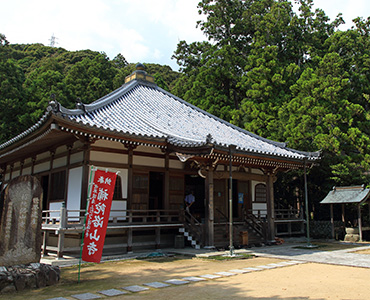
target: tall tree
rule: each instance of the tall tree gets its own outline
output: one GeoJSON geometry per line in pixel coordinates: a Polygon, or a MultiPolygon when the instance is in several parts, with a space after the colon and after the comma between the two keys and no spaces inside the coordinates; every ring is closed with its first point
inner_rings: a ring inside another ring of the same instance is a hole
{"type": "Polygon", "coordinates": [[[0,142],[11,138],[14,134],[19,132],[25,128],[19,122],[19,113],[23,108],[26,94],[22,85],[25,79],[22,69],[18,67],[15,61],[11,57],[11,51],[9,44],[4,34],[0,34],[0,109],[0,142]]]}

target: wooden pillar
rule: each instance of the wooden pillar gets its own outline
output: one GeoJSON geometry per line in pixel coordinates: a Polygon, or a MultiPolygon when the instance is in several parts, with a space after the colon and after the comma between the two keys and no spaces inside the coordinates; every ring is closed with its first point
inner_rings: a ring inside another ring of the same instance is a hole
{"type": "Polygon", "coordinates": [[[210,166],[208,171],[207,174],[205,182],[206,191],[206,199],[205,203],[206,207],[206,239],[205,243],[207,248],[213,248],[214,246],[214,179],[213,168],[210,166]]]}
{"type": "Polygon", "coordinates": [[[65,231],[67,223],[67,214],[65,204],[63,201],[62,206],[60,212],[59,228],[58,233],[58,237],[57,254],[57,258],[59,259],[63,258],[64,245],[64,241],[65,231]]]}
{"type": "Polygon", "coordinates": [[[42,254],[41,256],[43,257],[47,255],[47,244],[49,232],[46,229],[43,234],[43,239],[42,250],[42,254]]]}
{"type": "Polygon", "coordinates": [[[54,159],[55,151],[50,151],[50,161],[48,175],[48,188],[47,199],[46,204],[48,208],[50,203],[50,198],[53,192],[52,179],[52,175],[53,163],[54,159]]]}
{"type": "Polygon", "coordinates": [[[128,253],[132,253],[133,251],[133,229],[131,228],[128,229],[127,247],[127,251],[128,253]]]}
{"type": "MultiPolygon", "coordinates": [[[[157,227],[155,230],[155,247],[156,249],[160,249],[161,248],[160,243],[161,243],[160,238],[160,227],[157,227]]],[[[160,224],[161,219],[160,212],[161,211],[157,211],[156,214],[156,223],[159,224],[160,224]]]]}
{"type": "Polygon", "coordinates": [[[3,190],[5,178],[6,171],[7,167],[5,163],[4,165],[0,167],[0,177],[2,180],[0,182],[0,193],[3,190]]]}
{"type": "Polygon", "coordinates": [[[362,240],[362,227],[361,212],[361,205],[359,202],[358,207],[358,218],[359,234],[359,238],[361,242],[362,240]]]}
{"type": "Polygon", "coordinates": [[[331,224],[332,238],[335,239],[335,234],[334,221],[333,206],[333,204],[330,204],[330,212],[331,224]]]}
{"type": "Polygon", "coordinates": [[[342,221],[345,225],[345,204],[342,204],[342,221]]]}
{"type": "Polygon", "coordinates": [[[161,248],[160,243],[160,229],[158,226],[155,230],[155,237],[156,235],[155,242],[155,247],[156,249],[160,249],[161,248]]]}
{"type": "Polygon", "coordinates": [[[34,175],[34,169],[36,161],[36,156],[32,157],[31,171],[31,175],[34,175]]]}
{"type": "Polygon", "coordinates": [[[20,163],[20,176],[22,176],[23,175],[24,161],[23,159],[20,163]]]}
{"type": "Polygon", "coordinates": [[[170,206],[170,186],[170,182],[169,163],[169,152],[166,151],[165,156],[165,168],[164,187],[164,208],[165,210],[169,210],[170,206]]]}
{"type": "Polygon", "coordinates": [[[89,173],[90,152],[90,143],[88,140],[85,144],[83,152],[83,169],[81,189],[80,208],[81,209],[86,209],[87,203],[88,194],[89,176],[90,171],[89,173]]]}
{"type": "Polygon", "coordinates": [[[273,179],[273,174],[269,173],[268,172],[267,181],[267,186],[266,184],[267,192],[267,212],[268,228],[267,237],[268,241],[274,241],[275,239],[275,219],[274,200],[273,179]]]}
{"type": "Polygon", "coordinates": [[[131,209],[131,206],[133,194],[133,152],[134,148],[132,145],[128,145],[130,146],[127,146],[128,150],[128,194],[127,205],[127,209],[131,209]]]}
{"type": "Polygon", "coordinates": [[[14,166],[12,163],[10,166],[9,182],[12,178],[14,166]]]}
{"type": "Polygon", "coordinates": [[[65,197],[66,206],[68,206],[68,195],[69,177],[70,162],[72,147],[73,147],[72,145],[68,145],[67,148],[68,152],[67,156],[66,169],[66,174],[65,189],[64,193],[65,197]]]}

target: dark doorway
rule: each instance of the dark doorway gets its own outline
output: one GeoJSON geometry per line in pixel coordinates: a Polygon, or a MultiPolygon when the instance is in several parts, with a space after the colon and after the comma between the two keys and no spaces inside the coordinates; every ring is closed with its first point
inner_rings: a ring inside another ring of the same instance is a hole
{"type": "Polygon", "coordinates": [[[158,172],[150,172],[149,175],[149,208],[150,210],[159,209],[163,209],[164,183],[164,173],[158,172]]]}
{"type": "Polygon", "coordinates": [[[42,210],[49,210],[48,200],[49,184],[49,175],[46,175],[41,177],[41,183],[43,191],[43,195],[42,210]]]}
{"type": "Polygon", "coordinates": [[[185,178],[185,196],[190,193],[192,192],[195,198],[195,202],[193,204],[190,209],[191,214],[200,221],[201,221],[201,219],[205,217],[205,179],[197,175],[186,175],[185,178]]]}

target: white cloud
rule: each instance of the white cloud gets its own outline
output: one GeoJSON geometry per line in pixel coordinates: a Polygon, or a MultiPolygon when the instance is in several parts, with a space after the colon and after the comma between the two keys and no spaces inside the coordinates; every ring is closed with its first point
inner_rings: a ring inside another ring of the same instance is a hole
{"type": "MultiPolygon", "coordinates": [[[[196,28],[196,22],[205,16],[199,16],[197,5],[200,0],[66,0],[62,1],[32,0],[14,0],[2,2],[2,14],[0,20],[0,32],[6,36],[10,43],[38,43],[49,44],[49,39],[53,33],[57,38],[58,46],[71,50],[91,49],[97,51],[104,51],[111,59],[120,52],[130,62],[151,62],[169,65],[176,69],[176,63],[170,59],[180,40],[185,40],[189,43],[207,39],[200,30],[196,28]]],[[[342,12],[348,28],[352,25],[351,20],[359,15],[366,18],[370,15],[370,0],[314,0],[315,6],[322,8],[329,17],[333,20],[338,13],[342,12]]]]}

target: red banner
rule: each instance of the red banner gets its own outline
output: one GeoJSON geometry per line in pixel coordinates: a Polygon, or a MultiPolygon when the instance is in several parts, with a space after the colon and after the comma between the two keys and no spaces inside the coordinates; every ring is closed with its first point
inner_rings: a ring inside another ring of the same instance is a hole
{"type": "Polygon", "coordinates": [[[93,183],[91,189],[89,204],[86,221],[83,245],[82,259],[87,262],[94,262],[99,263],[101,259],[105,238],[110,212],[116,178],[116,173],[109,172],[98,170],[96,170],[93,183]]]}

